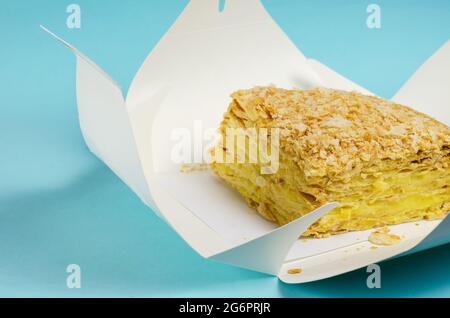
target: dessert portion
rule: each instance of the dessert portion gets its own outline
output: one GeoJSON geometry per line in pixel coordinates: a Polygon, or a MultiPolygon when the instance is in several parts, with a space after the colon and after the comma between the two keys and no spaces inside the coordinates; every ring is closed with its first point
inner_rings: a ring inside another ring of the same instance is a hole
{"type": "Polygon", "coordinates": [[[328,202],[339,202],[340,206],[323,217],[309,228],[303,235],[317,237],[346,232],[427,219],[442,219],[450,209],[450,128],[434,119],[405,106],[393,103],[380,98],[356,93],[320,88],[305,90],[294,89],[290,90],[273,87],[258,87],[235,92],[220,127],[221,138],[211,152],[212,156],[211,169],[222,179],[241,194],[252,208],[268,220],[283,225],[310,212],[328,202]]]}

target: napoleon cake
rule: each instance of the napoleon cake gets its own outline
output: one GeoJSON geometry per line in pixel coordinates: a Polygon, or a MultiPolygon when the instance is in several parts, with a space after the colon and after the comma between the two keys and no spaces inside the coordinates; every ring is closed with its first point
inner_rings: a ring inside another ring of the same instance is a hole
{"type": "Polygon", "coordinates": [[[212,151],[211,169],[223,180],[242,195],[249,205],[265,218],[282,225],[302,216],[329,202],[338,202],[339,206],[311,226],[303,236],[322,237],[334,234],[422,220],[442,219],[450,209],[450,128],[434,119],[405,106],[376,97],[357,93],[320,88],[305,90],[295,89],[289,90],[270,86],[238,91],[232,94],[232,101],[223,119],[219,131],[222,136],[212,151]],[[268,168],[267,156],[277,159],[277,163],[268,168]],[[235,142],[243,131],[245,138],[245,143],[235,142]],[[261,132],[267,133],[266,146],[261,141],[261,132]],[[256,160],[250,154],[257,148],[256,160]],[[260,140],[251,139],[256,135],[260,140]]]}

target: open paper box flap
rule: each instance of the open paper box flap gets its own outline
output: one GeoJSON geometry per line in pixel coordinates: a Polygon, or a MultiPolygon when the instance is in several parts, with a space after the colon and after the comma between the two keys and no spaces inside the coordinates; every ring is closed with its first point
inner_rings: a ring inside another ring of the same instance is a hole
{"type": "Polygon", "coordinates": [[[69,43],[56,35],[45,27],[40,27],[73,52],[77,58],[76,79],[78,112],[81,131],[87,145],[92,152],[103,161],[145,202],[149,205],[153,205],[143,173],[135,143],[122,92],[118,83],[94,62],[69,43]]]}
{"type": "Polygon", "coordinates": [[[303,233],[311,225],[321,217],[337,206],[337,204],[329,204],[323,206],[315,211],[304,216],[290,223],[276,229],[263,236],[250,241],[227,250],[211,257],[212,259],[231,264],[245,268],[249,268],[257,271],[274,275],[278,274],[293,243],[298,239],[299,233],[303,233]]]}
{"type": "MultiPolygon", "coordinates": [[[[159,42],[142,65],[131,85],[127,98],[127,105],[132,108],[136,104],[146,99],[150,92],[163,83],[177,91],[181,88],[190,86],[190,90],[176,97],[183,98],[187,95],[197,102],[200,97],[205,105],[204,96],[213,88],[215,96],[221,96],[220,102],[227,104],[231,92],[248,86],[276,84],[289,84],[299,87],[308,87],[321,85],[320,79],[307,65],[306,58],[294,45],[265,10],[259,0],[227,0],[223,12],[218,11],[217,1],[205,0],[192,0],[174,24],[159,42]]],[[[222,114],[217,114],[219,119],[222,114]]]]}
{"type": "MultiPolygon", "coordinates": [[[[237,89],[272,84],[282,87],[300,87],[325,86],[371,94],[317,61],[306,59],[289,40],[265,11],[259,1],[228,1],[224,13],[212,13],[218,8],[207,5],[208,0],[193,0],[184,12],[148,57],[134,79],[125,103],[117,84],[97,66],[69,45],[77,56],[77,93],[81,127],[87,143],[92,151],[107,164],[150,206],[156,211],[202,256],[263,272],[276,274],[282,265],[279,278],[288,282],[299,282],[319,279],[339,274],[404,252],[413,247],[429,234],[439,222],[429,222],[420,234],[410,237],[395,248],[382,250],[367,257],[355,250],[348,256],[353,262],[330,268],[326,260],[343,252],[346,247],[357,245],[354,239],[367,241],[367,234],[357,232],[317,241],[308,248],[302,247],[296,238],[312,223],[334,206],[327,205],[283,227],[276,228],[255,214],[241,213],[241,209],[249,209],[236,197],[229,201],[230,191],[220,190],[211,177],[204,174],[179,174],[179,165],[171,160],[171,132],[178,128],[192,129],[193,120],[201,120],[208,129],[217,127],[229,101],[229,93],[237,89]],[[300,262],[307,270],[304,275],[286,276],[285,269],[300,262]],[[251,23],[237,26],[229,21],[241,21],[244,14],[249,14],[251,23]],[[213,208],[206,203],[219,199],[217,195],[222,196],[213,208]],[[236,231],[230,225],[233,218],[236,225],[243,221],[236,231]],[[242,235],[246,229],[243,225],[249,224],[247,236],[242,235]],[[213,20],[207,14],[219,14],[213,20]]],[[[409,225],[398,225],[399,229],[411,233],[409,225]]]]}
{"type": "MultiPolygon", "coordinates": [[[[390,227],[395,234],[401,236],[401,241],[395,245],[384,247],[376,247],[366,239],[373,230],[350,233],[348,237],[337,238],[335,244],[336,248],[315,255],[313,254],[307,257],[297,258],[284,262],[278,276],[283,282],[290,283],[304,283],[324,279],[342,274],[401,255],[411,250],[415,247],[436,228],[440,221],[428,221],[421,222],[419,228],[413,224],[403,224],[390,227]],[[302,269],[301,274],[295,275],[289,274],[289,270],[298,268],[302,269]],[[351,244],[347,245],[341,244],[345,241],[350,242],[353,236],[355,238],[351,244]]],[[[307,246],[312,243],[308,240],[302,243],[300,239],[291,250],[299,249],[303,245],[310,249],[314,249],[315,246],[307,246]]]]}
{"type": "Polygon", "coordinates": [[[421,112],[427,114],[436,119],[450,126],[450,41],[448,41],[423,64],[394,96],[392,100],[398,103],[408,105],[421,112]]]}

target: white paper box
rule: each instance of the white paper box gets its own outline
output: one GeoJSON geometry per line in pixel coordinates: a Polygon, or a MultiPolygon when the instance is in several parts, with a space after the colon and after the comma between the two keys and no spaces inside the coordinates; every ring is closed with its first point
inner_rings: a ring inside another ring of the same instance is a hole
{"type": "MultiPolygon", "coordinates": [[[[295,87],[305,88],[319,86],[371,93],[317,61],[305,57],[287,37],[264,9],[259,0],[227,0],[224,12],[219,12],[217,0],[191,0],[185,10],[147,58],[136,75],[125,100],[118,84],[92,61],[72,46],[44,28],[48,32],[73,51],[77,58],[77,95],[80,124],[85,140],[91,151],[103,161],[150,207],[155,211],[195,250],[204,257],[274,275],[289,283],[300,283],[326,278],[343,273],[411,251],[421,250],[420,244],[425,238],[426,248],[444,243],[441,236],[436,239],[429,235],[442,221],[419,222],[421,226],[404,224],[391,227],[393,232],[402,236],[401,243],[389,247],[370,249],[371,244],[367,241],[370,231],[353,232],[322,239],[298,240],[299,236],[314,222],[335,207],[338,203],[330,203],[280,228],[266,221],[251,210],[237,194],[207,172],[191,173],[180,173],[180,165],[171,161],[171,152],[174,145],[171,134],[176,128],[185,128],[195,134],[195,123],[200,121],[205,128],[217,128],[229,103],[229,94],[238,89],[271,84],[286,88],[295,87]],[[301,268],[303,273],[293,275],[286,272],[291,268],[301,268]]],[[[450,101],[450,41],[423,65],[393,99],[398,102],[404,103],[430,114],[448,125],[450,101]]],[[[438,231],[450,231],[450,222],[443,222],[438,231]]]]}

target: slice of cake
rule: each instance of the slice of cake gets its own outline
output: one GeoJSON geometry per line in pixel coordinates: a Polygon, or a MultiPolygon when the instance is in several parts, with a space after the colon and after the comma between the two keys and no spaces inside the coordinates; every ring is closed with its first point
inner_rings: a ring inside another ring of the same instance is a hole
{"type": "Polygon", "coordinates": [[[356,93],[319,88],[307,90],[289,90],[272,87],[258,87],[251,89],[238,91],[233,94],[231,103],[220,127],[221,139],[211,153],[213,159],[211,166],[214,172],[242,195],[251,207],[255,208],[263,217],[282,225],[306,214],[328,202],[339,202],[340,206],[312,225],[304,235],[320,237],[333,234],[427,219],[443,218],[450,209],[450,128],[435,120],[406,106],[393,103],[379,98],[356,93]]]}

